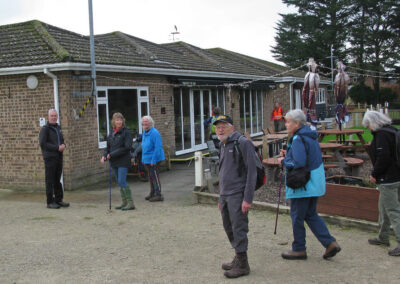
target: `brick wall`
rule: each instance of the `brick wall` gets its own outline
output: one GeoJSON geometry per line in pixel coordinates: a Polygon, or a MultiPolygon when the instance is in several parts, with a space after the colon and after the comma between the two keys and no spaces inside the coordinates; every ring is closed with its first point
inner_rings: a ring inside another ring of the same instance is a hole
{"type": "MultiPolygon", "coordinates": [[[[36,74],[40,83],[35,90],[31,90],[26,87],[26,75],[0,76],[0,121],[1,125],[0,146],[0,163],[2,167],[0,174],[0,188],[12,188],[21,189],[44,190],[44,166],[38,141],[38,136],[40,131],[39,118],[43,117],[47,118],[48,109],[54,108],[53,84],[52,79],[43,74],[36,74]]],[[[67,147],[64,153],[64,183],[67,190],[106,180],[108,173],[107,167],[99,162],[103,149],[98,148],[97,109],[95,103],[89,105],[80,119],[76,120],[73,114],[73,108],[79,113],[88,97],[72,97],[72,91],[91,91],[90,80],[72,80],[72,72],[54,72],[58,78],[59,86],[60,121],[67,147]]],[[[173,106],[171,102],[172,90],[173,89],[159,84],[168,83],[164,77],[129,74],[98,73],[97,86],[130,86],[135,87],[144,86],[149,88],[149,99],[150,115],[154,118],[156,127],[162,135],[164,145],[174,148],[174,131],[173,106]],[[165,114],[161,114],[161,107],[165,107],[165,114]]]]}

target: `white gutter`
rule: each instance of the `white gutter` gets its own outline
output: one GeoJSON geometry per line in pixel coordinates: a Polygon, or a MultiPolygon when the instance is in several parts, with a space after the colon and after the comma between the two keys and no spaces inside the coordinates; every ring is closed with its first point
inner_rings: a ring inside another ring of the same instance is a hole
{"type": "Polygon", "coordinates": [[[59,117],[59,102],[58,85],[58,80],[57,76],[52,73],[46,68],[44,68],[43,71],[46,75],[53,79],[53,83],[54,101],[54,107],[57,112],[58,116],[57,123],[60,124],[59,117]]]}
{"type": "MultiPolygon", "coordinates": [[[[53,79],[53,83],[54,101],[54,107],[57,112],[58,115],[57,122],[60,126],[59,111],[59,101],[58,84],[58,80],[57,76],[52,73],[46,68],[44,68],[43,71],[46,75],[53,79]]],[[[63,172],[61,173],[60,182],[61,182],[63,191],[64,191],[63,172]]]]}
{"type": "MultiPolygon", "coordinates": [[[[220,78],[243,79],[256,80],[254,79],[275,81],[276,78],[272,77],[255,75],[231,73],[227,72],[204,71],[162,68],[139,67],[129,66],[96,64],[96,71],[109,72],[135,73],[166,75],[198,77],[220,78]]],[[[22,74],[43,72],[43,69],[51,69],[53,72],[58,71],[72,71],[76,70],[83,71],[90,71],[91,67],[90,64],[82,63],[57,63],[55,64],[48,64],[33,66],[14,67],[4,68],[0,68],[0,75],[7,75],[22,74]]]]}

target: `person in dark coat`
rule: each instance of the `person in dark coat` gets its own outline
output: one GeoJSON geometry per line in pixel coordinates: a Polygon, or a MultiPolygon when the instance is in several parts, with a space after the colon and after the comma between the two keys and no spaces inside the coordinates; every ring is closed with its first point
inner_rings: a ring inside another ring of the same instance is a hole
{"type": "Polygon", "coordinates": [[[395,135],[389,131],[400,131],[391,126],[391,119],[382,113],[375,111],[367,111],[364,116],[362,124],[371,130],[373,137],[370,148],[370,154],[373,167],[370,177],[370,181],[376,185],[379,192],[379,199],[378,203],[379,211],[379,224],[380,230],[377,238],[369,239],[368,242],[372,245],[381,245],[389,247],[390,225],[392,225],[395,235],[397,243],[397,247],[387,252],[391,256],[400,256],[400,204],[399,200],[400,180],[400,168],[397,164],[395,159],[396,155],[395,150],[395,135]]]}
{"type": "Polygon", "coordinates": [[[122,202],[120,206],[115,207],[115,209],[128,210],[134,210],[135,208],[130,188],[126,180],[128,171],[131,166],[131,151],[133,139],[129,129],[125,125],[125,119],[121,113],[118,112],[113,114],[112,121],[111,122],[113,129],[107,138],[107,147],[105,150],[101,159],[101,163],[103,163],[107,160],[109,161],[118,184],[120,187],[120,191],[122,202]]]}
{"type": "Polygon", "coordinates": [[[39,143],[41,148],[45,166],[45,182],[46,186],[47,208],[54,209],[58,209],[61,207],[68,207],[69,203],[63,201],[63,189],[61,181],[63,162],[63,153],[66,148],[61,128],[57,122],[58,118],[58,112],[54,109],[50,109],[48,113],[48,122],[41,130],[39,136],[39,143]]]}
{"type": "Polygon", "coordinates": [[[219,177],[220,197],[218,203],[218,207],[221,213],[224,228],[231,245],[235,250],[235,255],[232,262],[222,264],[222,269],[225,270],[224,275],[229,278],[235,278],[250,274],[250,269],[247,256],[248,244],[247,234],[249,230],[248,225],[248,212],[252,205],[257,176],[257,172],[255,158],[255,151],[253,143],[235,130],[232,119],[228,116],[222,115],[217,117],[214,123],[218,137],[221,142],[220,149],[219,177]]]}

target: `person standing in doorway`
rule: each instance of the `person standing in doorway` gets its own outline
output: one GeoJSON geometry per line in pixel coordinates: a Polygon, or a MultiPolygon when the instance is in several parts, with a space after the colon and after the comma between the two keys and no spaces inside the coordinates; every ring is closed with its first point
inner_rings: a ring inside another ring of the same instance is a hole
{"type": "Polygon", "coordinates": [[[221,213],[224,228],[230,242],[235,251],[235,255],[232,262],[222,264],[222,269],[227,271],[223,274],[229,278],[235,278],[246,275],[250,273],[250,269],[247,256],[248,244],[247,232],[249,231],[248,226],[248,212],[251,207],[253,199],[257,176],[256,164],[254,159],[255,151],[252,142],[235,130],[232,119],[228,116],[222,115],[217,117],[214,123],[218,137],[221,142],[220,149],[219,180],[220,196],[218,206],[221,213]]]}
{"type": "Polygon", "coordinates": [[[128,171],[131,166],[131,155],[130,153],[133,141],[132,136],[129,130],[125,125],[125,117],[120,113],[118,112],[113,114],[111,122],[113,129],[107,138],[107,146],[100,161],[103,163],[107,160],[109,160],[115,177],[120,188],[122,203],[120,206],[115,207],[115,209],[126,210],[134,210],[135,208],[133,201],[132,194],[128,183],[127,182],[127,175],[128,171]]]}
{"type": "Polygon", "coordinates": [[[45,168],[45,182],[46,186],[47,208],[52,209],[58,209],[61,207],[68,207],[69,203],[63,201],[63,188],[61,182],[63,163],[63,153],[66,147],[60,125],[57,123],[58,117],[58,112],[54,109],[50,109],[48,112],[48,121],[46,125],[44,125],[39,134],[39,142],[42,152],[45,168]]]}
{"type": "Polygon", "coordinates": [[[274,125],[274,129],[275,133],[276,133],[282,130],[283,127],[282,127],[284,120],[284,112],[282,108],[280,107],[279,103],[275,103],[274,109],[273,110],[271,114],[271,123],[272,121],[274,125]]]}
{"type": "Polygon", "coordinates": [[[150,185],[150,194],[144,198],[151,202],[163,201],[164,198],[161,192],[161,186],[157,164],[165,159],[162,142],[161,136],[159,132],[154,126],[154,121],[151,116],[144,116],[142,119],[143,132],[142,139],[142,161],[146,168],[148,172],[150,185]]]}

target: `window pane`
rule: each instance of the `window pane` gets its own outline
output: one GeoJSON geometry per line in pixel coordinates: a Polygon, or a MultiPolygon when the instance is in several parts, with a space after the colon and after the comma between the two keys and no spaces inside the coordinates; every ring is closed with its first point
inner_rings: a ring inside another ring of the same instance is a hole
{"type": "Polygon", "coordinates": [[[175,128],[175,143],[176,151],[183,150],[182,139],[182,122],[181,103],[180,88],[175,88],[174,91],[174,108],[175,128]]]}
{"type": "Polygon", "coordinates": [[[99,128],[99,132],[98,136],[99,142],[102,142],[106,141],[107,135],[108,134],[107,127],[107,108],[106,110],[107,105],[105,104],[98,104],[98,118],[99,128]]]}
{"type": "Polygon", "coordinates": [[[212,98],[212,109],[217,106],[218,106],[217,95],[217,90],[215,89],[212,90],[212,96],[211,94],[212,98]]]}
{"type": "Polygon", "coordinates": [[[108,99],[109,109],[110,123],[112,116],[115,112],[120,112],[125,118],[125,124],[130,130],[134,137],[138,134],[139,129],[138,124],[139,123],[138,116],[137,91],[136,89],[108,89],[108,99]]]}
{"type": "Polygon", "coordinates": [[[263,114],[262,110],[263,106],[262,97],[262,91],[260,90],[261,91],[257,91],[257,104],[258,108],[257,111],[258,123],[257,128],[257,132],[261,132],[264,127],[263,124],[263,114]]]}
{"type": "Polygon", "coordinates": [[[224,93],[223,89],[218,89],[218,105],[221,109],[222,112],[225,113],[225,102],[224,93]]]}
{"type": "Polygon", "coordinates": [[[251,129],[251,126],[250,121],[251,119],[250,114],[251,116],[250,109],[250,91],[248,90],[246,90],[245,93],[246,94],[245,99],[245,116],[246,132],[250,133],[251,129]]]}
{"type": "Polygon", "coordinates": [[[147,95],[147,91],[145,90],[141,90],[140,93],[140,97],[146,97],[147,95]]]}
{"type": "Polygon", "coordinates": [[[257,131],[257,122],[258,124],[257,117],[257,108],[258,110],[257,101],[257,90],[252,90],[251,92],[252,110],[252,116],[251,114],[252,120],[252,133],[256,133],[257,131]]]}
{"type": "Polygon", "coordinates": [[[245,114],[244,106],[245,98],[245,93],[246,92],[242,91],[240,97],[240,121],[241,119],[240,125],[242,129],[243,132],[245,132],[245,114]]]}
{"type": "Polygon", "coordinates": [[[195,145],[198,145],[202,143],[201,140],[201,134],[202,136],[201,129],[201,108],[200,91],[198,90],[194,90],[193,93],[193,98],[194,118],[194,129],[195,141],[195,145]]]}
{"type": "Polygon", "coordinates": [[[183,114],[182,112],[183,117],[184,131],[184,149],[188,149],[191,148],[191,131],[190,110],[190,102],[189,89],[186,88],[182,90],[182,106],[183,114]]]}
{"type": "MultiPolygon", "coordinates": [[[[207,120],[211,115],[210,112],[210,106],[209,108],[210,100],[210,93],[208,90],[204,90],[206,91],[203,91],[203,122],[207,120]]],[[[210,128],[205,129],[203,126],[203,133],[204,141],[208,140],[209,134],[210,131],[208,129],[210,128]]]]}
{"type": "Polygon", "coordinates": [[[106,92],[104,91],[98,91],[97,93],[97,97],[100,98],[105,98],[106,96],[106,92]]]}
{"type": "Polygon", "coordinates": [[[148,111],[147,102],[141,102],[141,115],[142,117],[148,115],[148,111]]]}

